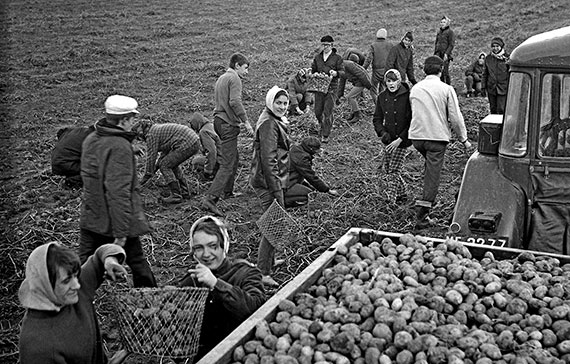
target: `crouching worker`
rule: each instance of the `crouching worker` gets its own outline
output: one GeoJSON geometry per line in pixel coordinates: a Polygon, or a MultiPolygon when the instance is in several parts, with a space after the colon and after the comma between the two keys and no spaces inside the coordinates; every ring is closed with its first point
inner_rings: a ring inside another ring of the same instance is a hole
{"type": "Polygon", "coordinates": [[[374,103],[376,102],[377,94],[370,81],[367,71],[362,66],[358,64],[359,60],[358,56],[355,54],[351,54],[348,60],[344,61],[345,72],[340,81],[337,93],[337,100],[343,97],[347,80],[351,82],[353,86],[346,97],[351,109],[351,113],[346,120],[356,122],[360,120],[361,115],[361,111],[358,104],[357,97],[362,94],[364,89],[368,89],[374,103]]]}
{"type": "Polygon", "coordinates": [[[311,71],[311,68],[301,68],[296,74],[291,76],[287,81],[286,89],[289,94],[289,115],[303,115],[309,106],[313,104],[313,94],[307,91],[307,78],[311,71]]]}
{"type": "Polygon", "coordinates": [[[201,146],[201,155],[195,155],[192,160],[192,164],[193,168],[201,173],[204,180],[211,181],[214,179],[216,173],[219,168],[218,156],[218,152],[221,142],[219,137],[215,131],[213,122],[203,117],[204,116],[196,111],[192,116],[190,122],[191,128],[198,134],[201,146]]]}
{"type": "Polygon", "coordinates": [[[158,166],[170,190],[170,195],[162,200],[169,204],[182,202],[183,198],[187,199],[191,197],[189,187],[182,171],[180,165],[197,153],[200,147],[198,135],[189,127],[184,125],[173,123],[155,124],[151,124],[147,121],[142,121],[135,129],[141,138],[146,141],[147,147],[147,156],[145,173],[141,181],[141,185],[146,184],[154,175],[158,166]],[[160,158],[157,158],[160,151],[160,158]]]}
{"type": "Polygon", "coordinates": [[[308,203],[308,194],[315,190],[335,196],[339,195],[338,191],[330,188],[316,173],[313,168],[313,160],[315,155],[319,154],[321,146],[319,139],[315,137],[306,137],[301,143],[293,145],[290,150],[290,159],[289,170],[288,187],[284,195],[285,207],[296,207],[304,205],[308,203]]]}
{"type": "MultiPolygon", "coordinates": [[[[19,301],[26,310],[22,323],[19,341],[20,364],[44,364],[67,363],[103,364],[108,362],[103,346],[93,302],[96,290],[103,281],[105,274],[113,280],[120,279],[126,276],[127,272],[121,264],[125,258],[124,249],[115,244],[105,244],[98,248],[81,267],[79,257],[74,251],[54,241],[37,247],[29,256],[26,266],[25,278],[19,289],[19,301]]],[[[121,363],[129,353],[120,349],[108,363],[113,364],[121,363]]]]}
{"type": "Polygon", "coordinates": [[[252,264],[244,260],[234,260],[227,257],[230,243],[228,232],[224,224],[217,218],[210,216],[206,216],[197,220],[191,227],[189,240],[191,251],[197,263],[195,267],[189,269],[187,274],[179,283],[180,287],[193,286],[208,287],[210,291],[205,307],[198,352],[195,361],[197,361],[207,353],[253,313],[266,301],[266,297],[261,280],[262,275],[259,269],[252,264]]]}
{"type": "Polygon", "coordinates": [[[95,131],[95,128],[92,124],[91,126],[75,127],[70,127],[62,128],[57,131],[57,141],[51,155],[51,165],[52,173],[56,175],[60,175],[65,177],[65,183],[69,188],[82,187],[81,170],[81,155],[83,142],[88,135],[95,131]]]}

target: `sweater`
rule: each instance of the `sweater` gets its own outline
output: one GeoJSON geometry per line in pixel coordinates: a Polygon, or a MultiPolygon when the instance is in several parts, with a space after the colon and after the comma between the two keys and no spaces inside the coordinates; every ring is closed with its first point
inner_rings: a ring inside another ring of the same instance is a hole
{"type": "Polygon", "coordinates": [[[229,67],[226,72],[218,78],[214,88],[214,98],[215,104],[214,113],[214,117],[218,117],[231,125],[237,126],[248,121],[246,111],[242,102],[242,83],[241,79],[235,70],[229,67]]]}

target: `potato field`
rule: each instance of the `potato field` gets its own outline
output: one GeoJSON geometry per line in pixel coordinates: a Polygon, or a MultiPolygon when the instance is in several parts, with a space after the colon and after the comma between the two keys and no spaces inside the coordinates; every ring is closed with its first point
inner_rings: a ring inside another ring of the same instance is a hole
{"type": "MultiPolygon", "coordinates": [[[[379,28],[387,28],[389,42],[397,43],[407,30],[414,33],[416,79],[423,79],[422,62],[432,51],[441,15],[448,15],[457,37],[450,73],[471,140],[477,142],[478,121],[489,113],[487,99],[464,97],[463,72],[481,50],[489,53],[490,41],[495,35],[504,38],[508,52],[531,35],[569,25],[570,5],[567,0],[388,1],[212,0],[115,1],[5,0],[0,6],[0,161],[2,183],[0,187],[0,363],[18,362],[18,331],[24,311],[19,304],[17,294],[29,253],[40,244],[55,240],[74,248],[78,245],[81,190],[66,188],[61,177],[51,174],[50,157],[59,127],[92,124],[103,116],[103,102],[111,94],[124,94],[138,99],[140,117],[155,122],[187,123],[194,111],[212,119],[214,83],[225,70],[231,53],[241,52],[251,60],[249,74],[243,83],[243,98],[249,119],[256,121],[264,106],[266,92],[274,85],[281,85],[301,67],[309,67],[321,37],[330,33],[340,54],[351,46],[366,52],[379,28]]],[[[468,343],[448,342],[445,355],[456,354],[455,347],[467,354],[475,341],[486,344],[487,357],[494,361],[497,351],[522,340],[502,333],[511,323],[495,324],[501,312],[489,311],[490,305],[512,315],[522,314],[522,305],[508,309],[515,299],[497,304],[494,291],[482,296],[480,301],[463,294],[464,287],[453,288],[459,294],[413,306],[402,294],[413,282],[425,284],[420,274],[435,274],[428,289],[434,293],[463,278],[449,276],[450,268],[433,261],[442,255],[435,247],[428,262],[426,246],[415,242],[424,252],[422,261],[433,266],[434,272],[411,269],[419,275],[406,274],[405,286],[392,281],[389,297],[376,306],[373,286],[366,292],[344,292],[353,289],[341,278],[349,272],[364,283],[372,271],[361,264],[370,253],[368,265],[395,269],[396,262],[380,258],[377,252],[347,251],[338,268],[332,268],[311,291],[312,316],[318,304],[328,316],[339,309],[326,299],[334,282],[346,301],[342,306],[348,315],[370,309],[364,323],[382,307],[393,310],[394,322],[370,322],[365,330],[333,317],[331,326],[311,327],[300,308],[303,298],[283,304],[280,322],[301,316],[286,344],[268,322],[260,342],[272,334],[276,344],[295,346],[296,340],[312,340],[333,327],[347,333],[339,354],[351,362],[374,355],[382,363],[385,355],[400,363],[411,363],[410,356],[425,351],[427,360],[444,355],[442,345],[432,345],[434,334],[422,326],[427,316],[440,320],[443,311],[450,340],[461,336],[468,343]],[[397,353],[369,353],[362,339],[387,335],[392,330],[397,353]],[[473,320],[493,327],[497,334],[489,341],[480,333],[470,335],[464,326],[473,320]],[[420,335],[412,338],[393,329],[394,323],[413,326],[420,335]],[[423,319],[398,320],[405,308],[422,310],[423,319]],[[466,316],[454,317],[460,306],[466,316]],[[363,298],[347,302],[348,295],[363,298]]],[[[282,287],[353,226],[402,233],[412,232],[414,221],[413,201],[421,195],[424,160],[411,146],[403,166],[412,204],[385,204],[377,172],[383,150],[371,124],[374,106],[368,94],[359,102],[364,114],[357,124],[345,120],[350,111],[345,99],[336,109],[333,133],[314,166],[323,179],[340,192],[340,197],[312,192],[308,206],[289,210],[304,237],[276,254],[286,262],[275,270],[274,277],[282,287]]],[[[197,178],[188,162],[183,168],[194,195],[178,205],[164,205],[160,199],[166,188],[159,178],[142,189],[146,212],[154,232],[143,237],[145,252],[160,286],[175,284],[191,261],[187,242],[190,225],[205,213],[198,202],[210,184],[197,178]]],[[[262,215],[259,202],[248,181],[252,150],[251,139],[240,134],[239,144],[240,160],[235,189],[244,195],[219,202],[231,235],[230,256],[256,261],[260,233],[255,222],[262,215]]],[[[444,238],[468,155],[455,140],[448,147],[437,203],[432,214],[438,224],[422,234],[444,238]]],[[[97,299],[98,315],[106,348],[113,352],[121,346],[112,307],[112,285],[103,286],[97,299]]],[[[493,282],[492,270],[508,271],[515,277],[526,273],[518,271],[526,262],[512,262],[508,267],[489,259],[475,268],[489,271],[473,289],[484,290],[493,282]]],[[[296,142],[317,132],[313,113],[291,117],[291,139],[296,142]]],[[[542,323],[542,336],[559,333],[537,308],[529,326],[542,323]]],[[[132,355],[125,363],[156,363],[160,360],[132,355]]],[[[560,339],[553,346],[561,357],[570,350],[560,339]]],[[[251,348],[243,347],[234,360],[243,363],[251,348]]],[[[537,286],[522,279],[517,290],[530,284],[536,294],[537,286]]],[[[566,282],[554,277],[547,289],[566,282]]],[[[141,178],[145,164],[142,156],[137,163],[141,178]]],[[[329,358],[323,353],[323,361],[340,363],[338,357],[329,358]]],[[[529,340],[540,340],[533,330],[529,340]]],[[[566,269],[555,267],[560,277],[566,269]]],[[[418,295],[430,299],[428,291],[418,295]]],[[[547,290],[545,296],[559,297],[547,290]]],[[[544,269],[535,268],[538,277],[544,269]]],[[[313,358],[318,350],[312,345],[313,358]]]]}

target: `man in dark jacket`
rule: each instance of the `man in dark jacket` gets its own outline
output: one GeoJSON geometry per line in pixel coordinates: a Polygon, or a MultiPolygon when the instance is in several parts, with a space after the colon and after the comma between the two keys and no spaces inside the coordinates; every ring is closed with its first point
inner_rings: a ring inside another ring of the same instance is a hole
{"type": "Polygon", "coordinates": [[[323,50],[314,57],[311,68],[312,73],[323,73],[332,77],[329,87],[326,93],[318,92],[315,93],[315,99],[314,112],[320,126],[319,134],[323,143],[328,143],[331,130],[333,126],[334,110],[339,79],[344,73],[343,61],[341,57],[333,46],[334,42],[332,36],[328,35],[321,38],[321,43],[323,50]]]}
{"type": "Polygon", "coordinates": [[[191,286],[208,287],[210,292],[205,306],[198,351],[195,361],[199,360],[258,309],[267,300],[262,282],[262,274],[256,266],[244,260],[234,260],[227,257],[230,243],[229,235],[225,226],[220,220],[212,216],[206,216],[197,220],[190,229],[190,247],[194,258],[197,262],[196,266],[189,269],[187,274],[178,285],[182,287],[191,286]]]}
{"type": "Polygon", "coordinates": [[[346,83],[347,80],[353,84],[353,86],[347,96],[347,100],[351,108],[351,113],[347,119],[349,121],[355,122],[359,121],[361,114],[357,100],[358,95],[362,94],[364,89],[368,89],[372,98],[373,102],[376,102],[377,94],[373,89],[368,74],[364,68],[358,64],[358,57],[356,54],[352,54],[348,60],[343,61],[345,71],[339,82],[339,88],[337,94],[337,99],[339,99],[343,96],[346,83]]]}
{"type": "Polygon", "coordinates": [[[451,84],[449,72],[449,63],[453,60],[452,51],[454,47],[455,43],[455,34],[451,28],[450,30],[450,24],[451,20],[447,16],[443,16],[440,22],[440,27],[437,33],[435,43],[435,49],[434,54],[440,57],[444,62],[442,72],[441,80],[447,84],[451,84]]]}
{"type": "Polygon", "coordinates": [[[361,66],[363,66],[366,59],[366,55],[362,52],[356,48],[352,47],[346,49],[342,56],[343,61],[348,60],[349,60],[351,55],[356,55],[358,60],[355,62],[361,66]]]}
{"type": "Polygon", "coordinates": [[[65,176],[65,182],[68,187],[81,187],[82,183],[80,174],[81,170],[80,162],[81,158],[82,145],[86,137],[94,131],[95,127],[93,125],[88,127],[68,127],[62,128],[57,131],[57,141],[51,156],[51,166],[53,174],[58,175],[65,176]]]}
{"type": "Polygon", "coordinates": [[[333,189],[317,175],[313,168],[313,162],[314,156],[318,154],[320,150],[321,144],[318,138],[312,137],[306,137],[301,143],[293,145],[290,150],[290,156],[289,175],[287,187],[284,197],[286,207],[296,207],[304,205],[308,203],[308,194],[314,190],[325,193],[328,193],[334,196],[338,196],[338,191],[333,189]]]}
{"type": "Polygon", "coordinates": [[[387,36],[387,31],[383,27],[377,31],[375,42],[371,45],[363,66],[366,70],[370,64],[372,67],[372,77],[371,79],[372,89],[377,93],[381,92],[385,87],[383,82],[384,74],[387,70],[386,63],[389,52],[393,45],[386,40],[387,36]]]}
{"type": "Polygon", "coordinates": [[[507,90],[508,86],[509,68],[508,62],[509,54],[505,52],[504,48],[505,44],[501,37],[494,37],[491,42],[491,52],[485,59],[485,67],[482,79],[482,88],[486,91],[490,106],[490,114],[503,114],[505,110],[507,90]]]}
{"type": "Polygon", "coordinates": [[[402,82],[409,81],[413,86],[417,82],[415,78],[414,71],[413,48],[412,44],[413,40],[413,36],[412,32],[406,32],[406,33],[399,43],[393,46],[390,51],[387,58],[386,65],[386,69],[394,69],[398,70],[402,78],[402,82]]]}
{"type": "Polygon", "coordinates": [[[81,160],[81,174],[84,184],[80,220],[80,231],[79,254],[82,264],[101,245],[114,243],[124,248],[126,252],[126,263],[132,269],[134,287],[156,287],[156,281],[144,254],[139,236],[148,233],[150,229],[145,215],[139,190],[135,159],[131,143],[136,136],[132,129],[138,105],[135,99],[119,95],[114,95],[107,98],[105,103],[106,117],[95,124],[95,132],[89,135],[84,142],[81,160]]]}

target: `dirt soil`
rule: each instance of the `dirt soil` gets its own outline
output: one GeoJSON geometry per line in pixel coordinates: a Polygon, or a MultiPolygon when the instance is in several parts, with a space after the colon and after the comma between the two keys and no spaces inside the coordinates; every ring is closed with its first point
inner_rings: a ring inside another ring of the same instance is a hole
{"type": "MultiPolygon", "coordinates": [[[[211,118],[213,107],[213,87],[217,77],[225,71],[230,54],[239,50],[251,59],[250,72],[244,83],[244,102],[250,119],[256,120],[263,107],[266,90],[275,84],[281,84],[300,67],[308,67],[322,35],[331,34],[335,39],[335,46],[341,54],[348,46],[366,50],[380,27],[387,28],[390,42],[396,43],[407,30],[414,31],[416,77],[422,80],[421,61],[432,54],[435,35],[442,14],[449,16],[458,38],[451,67],[452,83],[457,91],[471,140],[477,141],[478,123],[489,111],[485,98],[464,98],[463,71],[480,50],[489,51],[489,40],[498,34],[505,39],[508,52],[531,35],[567,25],[570,14],[568,0],[552,0],[547,2],[474,0],[458,2],[412,0],[397,4],[386,1],[275,0],[268,2],[254,0],[230,1],[215,0],[113,1],[52,1],[20,0],[0,5],[0,75],[0,142],[2,178],[0,201],[1,252],[0,257],[0,362],[17,363],[19,326],[23,313],[16,294],[24,275],[26,258],[36,246],[54,239],[76,248],[81,191],[65,188],[61,178],[51,175],[49,162],[57,128],[72,125],[90,125],[101,117],[105,97],[117,93],[137,98],[142,117],[158,122],[186,123],[194,111],[211,118]]],[[[345,100],[336,111],[333,136],[315,165],[322,177],[341,193],[340,197],[313,193],[308,206],[289,211],[305,237],[278,253],[286,261],[274,275],[282,286],[353,226],[408,233],[413,229],[413,210],[410,205],[394,206],[383,202],[377,175],[382,149],[371,125],[373,105],[369,96],[360,102],[366,116],[356,125],[346,121],[349,111],[345,100]]],[[[185,172],[196,194],[192,199],[176,206],[165,206],[160,200],[160,178],[143,190],[146,211],[154,227],[154,233],[144,237],[145,250],[161,286],[174,282],[183,274],[188,261],[187,233],[192,222],[204,214],[197,201],[208,188],[185,164],[185,172]]],[[[230,255],[255,262],[260,235],[255,221],[262,215],[257,198],[247,182],[251,157],[251,139],[241,136],[239,146],[241,157],[235,189],[245,195],[221,202],[232,236],[230,255]]],[[[423,234],[443,238],[468,156],[456,142],[449,145],[437,205],[432,211],[439,224],[423,234]]],[[[118,347],[118,336],[112,317],[109,288],[101,291],[99,315],[107,347],[112,351],[118,347]]],[[[422,191],[423,160],[411,147],[403,171],[414,201],[422,191]]],[[[294,142],[316,132],[313,114],[291,118],[294,142]]],[[[149,358],[131,357],[128,362],[155,362],[149,358]]]]}

